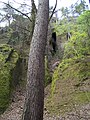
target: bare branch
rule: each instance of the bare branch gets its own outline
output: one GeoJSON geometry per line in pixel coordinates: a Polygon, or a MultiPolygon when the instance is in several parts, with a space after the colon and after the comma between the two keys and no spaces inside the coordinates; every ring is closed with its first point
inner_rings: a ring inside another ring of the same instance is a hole
{"type": "Polygon", "coordinates": [[[62,9],[57,9],[59,10],[54,11],[54,13],[56,13],[62,9]]]}
{"type": "Polygon", "coordinates": [[[49,19],[49,23],[50,21],[53,16],[55,10],[57,6],[57,0],[56,1],[56,3],[51,15],[49,19]]]}
{"type": "Polygon", "coordinates": [[[2,3],[7,5],[11,8],[20,13],[28,18],[31,23],[32,21],[28,15],[24,13],[23,13],[17,9],[11,6],[10,4],[0,1],[2,3]]]}
{"type": "Polygon", "coordinates": [[[3,17],[0,21],[0,23],[3,22],[5,17],[3,17]]]}

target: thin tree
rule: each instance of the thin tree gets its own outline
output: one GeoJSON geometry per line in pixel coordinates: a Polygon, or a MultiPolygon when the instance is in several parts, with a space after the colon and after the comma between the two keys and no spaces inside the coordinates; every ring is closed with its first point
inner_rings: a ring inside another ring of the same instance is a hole
{"type": "Polygon", "coordinates": [[[27,84],[26,89],[26,95],[24,111],[22,120],[43,120],[43,115],[44,99],[44,82],[45,74],[44,65],[45,49],[47,38],[48,25],[49,9],[49,0],[39,0],[39,4],[38,9],[36,20],[34,32],[31,43],[30,50],[28,66],[27,84]]]}
{"type": "Polygon", "coordinates": [[[31,12],[32,25],[31,28],[32,28],[31,31],[31,38],[32,38],[34,30],[35,22],[37,10],[36,7],[34,0],[31,0],[32,7],[31,12]]]}

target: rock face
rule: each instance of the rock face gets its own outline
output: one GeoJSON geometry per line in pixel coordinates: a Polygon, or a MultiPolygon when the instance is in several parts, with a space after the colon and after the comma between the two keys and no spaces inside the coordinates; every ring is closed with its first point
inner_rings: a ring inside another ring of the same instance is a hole
{"type": "Polygon", "coordinates": [[[20,78],[20,71],[19,73],[20,65],[20,61],[18,53],[11,47],[9,45],[3,44],[1,45],[0,46],[0,115],[8,106],[10,101],[10,97],[12,88],[14,88],[17,84],[20,78]]]}

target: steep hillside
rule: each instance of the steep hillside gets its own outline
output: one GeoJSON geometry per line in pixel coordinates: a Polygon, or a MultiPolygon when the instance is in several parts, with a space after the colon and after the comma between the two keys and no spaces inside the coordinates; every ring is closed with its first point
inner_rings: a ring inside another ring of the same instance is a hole
{"type": "Polygon", "coordinates": [[[90,56],[85,57],[76,59],[67,59],[62,61],[59,65],[55,71],[53,75],[51,89],[51,96],[48,92],[45,101],[45,106],[48,112],[52,115],[66,115],[64,114],[73,111],[73,110],[76,111],[79,107],[84,105],[90,103],[90,56]]]}
{"type": "MultiPolygon", "coordinates": [[[[76,59],[71,59],[63,60],[56,69],[53,75],[52,80],[53,80],[51,85],[49,84],[45,89],[45,99],[44,116],[44,120],[89,120],[90,116],[90,56],[87,56],[87,57],[76,59]]],[[[20,120],[23,112],[23,110],[25,99],[25,91],[23,91],[22,87],[20,88],[21,87],[17,88],[13,95],[13,101],[7,110],[0,116],[0,120],[20,120]]]]}

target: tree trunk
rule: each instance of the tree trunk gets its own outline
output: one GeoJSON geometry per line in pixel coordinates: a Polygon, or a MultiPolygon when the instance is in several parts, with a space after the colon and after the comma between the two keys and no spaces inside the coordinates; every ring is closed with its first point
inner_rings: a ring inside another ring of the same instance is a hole
{"type": "Polygon", "coordinates": [[[31,0],[32,7],[31,14],[32,23],[31,24],[31,33],[30,38],[32,39],[33,34],[34,30],[35,23],[37,11],[36,6],[34,2],[34,0],[31,0]]]}
{"type": "Polygon", "coordinates": [[[31,43],[29,58],[28,67],[27,83],[26,90],[26,95],[24,111],[23,116],[23,120],[43,120],[43,114],[44,98],[44,81],[45,75],[44,64],[45,50],[47,35],[48,27],[49,5],[49,0],[39,0],[39,4],[38,11],[36,19],[35,27],[34,32],[31,43]]]}

